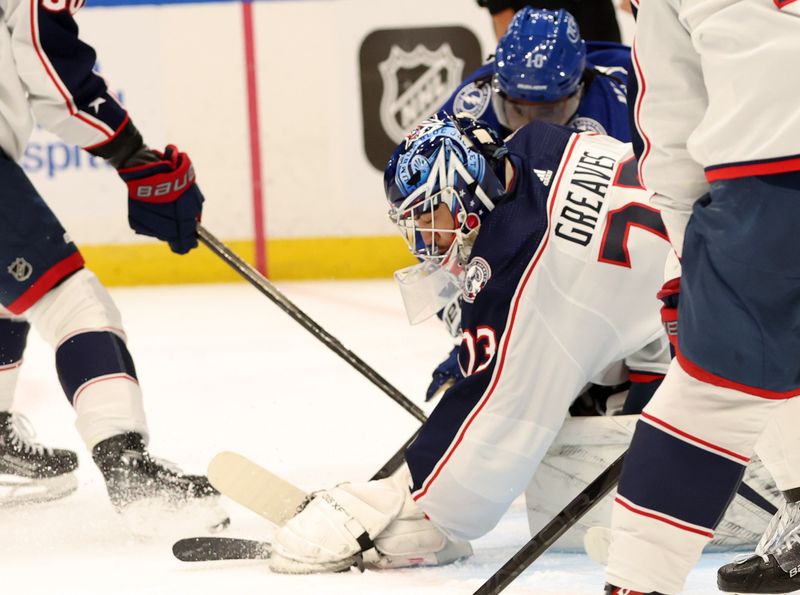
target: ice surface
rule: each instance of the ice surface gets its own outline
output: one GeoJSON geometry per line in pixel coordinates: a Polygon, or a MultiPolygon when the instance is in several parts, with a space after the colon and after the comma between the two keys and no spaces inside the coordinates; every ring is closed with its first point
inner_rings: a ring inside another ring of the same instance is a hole
{"type": "MultiPolygon", "coordinates": [[[[241,452],[306,489],[317,489],[342,480],[368,478],[418,427],[414,419],[248,284],[122,289],[112,291],[123,317],[142,386],[152,435],[151,451],[192,471],[201,471],[216,452],[229,449],[241,452]]],[[[74,448],[80,453],[79,490],[62,501],[20,509],[0,510],[0,592],[34,595],[211,594],[471,594],[528,539],[524,507],[519,500],[493,532],[474,543],[476,554],[471,560],[441,568],[291,577],[272,575],[263,562],[180,563],[170,555],[173,539],[186,536],[186,529],[172,529],[149,539],[134,537],[107,501],[102,480],[74,430],[72,412],[59,387],[49,347],[32,333],[22,372],[15,409],[28,415],[45,444],[74,448]]],[[[449,352],[451,342],[436,320],[409,328],[397,291],[390,281],[280,284],[281,289],[311,316],[421,406],[431,369],[449,352]]],[[[547,554],[505,592],[547,594],[598,594],[602,589],[602,570],[585,556],[573,554],[547,554]]],[[[226,501],[233,524],[223,535],[268,539],[273,529],[264,520],[226,501]]],[[[715,569],[731,555],[707,555],[691,577],[686,593],[715,593],[715,569]]]]}

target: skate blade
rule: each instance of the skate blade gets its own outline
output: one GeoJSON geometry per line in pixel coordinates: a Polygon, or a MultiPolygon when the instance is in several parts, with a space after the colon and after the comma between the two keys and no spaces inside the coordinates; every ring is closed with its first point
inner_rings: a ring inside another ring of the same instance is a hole
{"type": "Polygon", "coordinates": [[[10,508],[27,505],[47,502],[63,498],[73,493],[78,488],[78,479],[74,473],[66,473],[55,477],[39,479],[24,478],[19,476],[4,474],[0,474],[0,508],[10,508]]]}
{"type": "Polygon", "coordinates": [[[180,506],[176,506],[158,498],[144,499],[131,503],[118,510],[130,532],[139,538],[148,538],[164,536],[184,536],[188,534],[202,532],[218,532],[230,525],[229,515],[219,503],[219,497],[209,497],[190,501],[180,506]]]}

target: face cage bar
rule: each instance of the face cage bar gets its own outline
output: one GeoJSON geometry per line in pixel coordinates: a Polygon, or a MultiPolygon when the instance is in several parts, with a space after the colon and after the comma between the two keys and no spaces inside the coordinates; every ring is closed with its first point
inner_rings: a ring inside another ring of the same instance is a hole
{"type": "Polygon", "coordinates": [[[390,211],[390,217],[399,230],[410,251],[419,258],[436,262],[440,262],[453,252],[453,247],[457,245],[462,234],[459,224],[459,220],[466,211],[455,188],[448,187],[401,211],[395,208],[390,211]],[[450,213],[455,227],[436,227],[436,212],[441,205],[445,205],[450,213]],[[442,251],[434,240],[437,233],[452,235],[452,240],[448,248],[442,251]],[[430,213],[431,218],[430,225],[423,228],[418,224],[417,219],[426,213],[430,213]],[[430,234],[430,244],[426,244],[423,239],[422,233],[430,234]],[[448,206],[448,195],[451,199],[448,206]]]}

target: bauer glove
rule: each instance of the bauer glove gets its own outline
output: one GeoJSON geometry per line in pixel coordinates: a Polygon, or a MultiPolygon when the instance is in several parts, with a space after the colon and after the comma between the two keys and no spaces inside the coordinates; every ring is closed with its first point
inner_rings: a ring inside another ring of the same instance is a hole
{"type": "Polygon", "coordinates": [[[182,255],[197,246],[196,224],[200,220],[204,198],[196,184],[194,170],[188,155],[179,151],[174,145],[168,145],[164,152],[150,151],[154,159],[145,163],[119,169],[118,173],[128,186],[128,218],[130,227],[139,234],[155,237],[168,243],[172,251],[182,255]]]}

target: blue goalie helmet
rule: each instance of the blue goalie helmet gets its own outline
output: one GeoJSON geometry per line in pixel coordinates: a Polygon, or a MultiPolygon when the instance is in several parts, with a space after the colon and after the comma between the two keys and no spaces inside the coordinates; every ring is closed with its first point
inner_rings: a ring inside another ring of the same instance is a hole
{"type": "Polygon", "coordinates": [[[400,230],[412,252],[421,259],[442,262],[450,256],[456,256],[464,263],[484,216],[494,208],[496,200],[505,193],[504,175],[506,148],[502,140],[493,132],[478,121],[465,117],[455,118],[449,116],[443,119],[436,117],[426,120],[403,140],[394,152],[385,169],[384,181],[386,196],[390,203],[390,217],[400,230]]]}
{"type": "MultiPolygon", "coordinates": [[[[579,97],[579,91],[586,64],[586,45],[580,34],[578,26],[572,15],[564,10],[553,11],[526,7],[516,13],[496,49],[492,84],[495,109],[501,122],[509,128],[516,129],[521,122],[504,122],[503,100],[513,103],[518,107],[525,104],[539,104],[540,111],[543,104],[559,102],[571,97],[579,97]]],[[[557,122],[570,114],[547,117],[546,113],[530,114],[534,118],[557,122]]],[[[577,108],[577,100],[572,107],[577,108]]]]}

